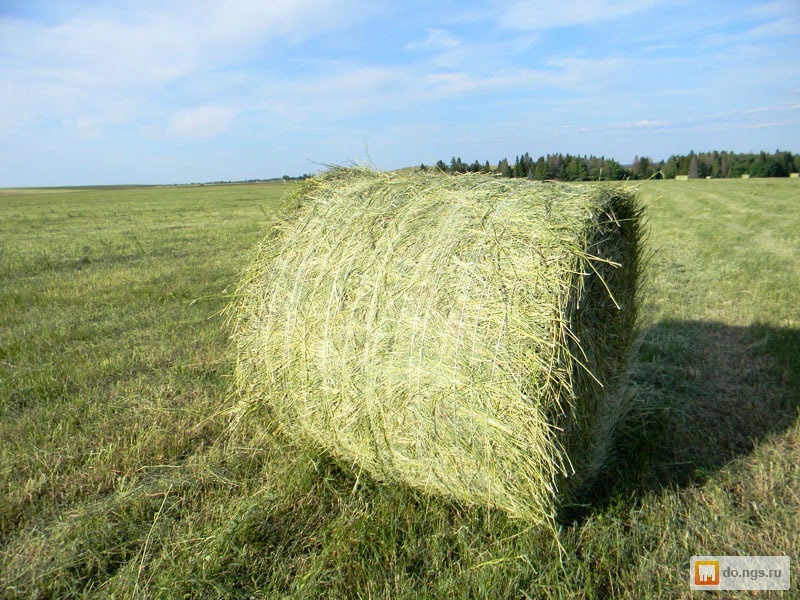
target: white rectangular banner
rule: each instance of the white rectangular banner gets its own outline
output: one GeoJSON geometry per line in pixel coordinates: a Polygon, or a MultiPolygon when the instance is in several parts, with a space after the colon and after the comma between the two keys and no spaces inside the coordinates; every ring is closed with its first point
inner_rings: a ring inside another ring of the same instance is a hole
{"type": "Polygon", "coordinates": [[[690,586],[692,590],[790,590],[790,558],[786,556],[692,556],[690,563],[690,586]]]}

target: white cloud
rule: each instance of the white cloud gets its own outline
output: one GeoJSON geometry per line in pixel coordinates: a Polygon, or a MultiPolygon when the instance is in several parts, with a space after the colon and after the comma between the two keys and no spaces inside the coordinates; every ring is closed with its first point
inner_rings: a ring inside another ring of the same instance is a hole
{"type": "MultiPolygon", "coordinates": [[[[72,13],[56,23],[0,16],[0,72],[4,73],[0,85],[0,131],[8,135],[24,135],[25,128],[35,123],[58,123],[82,137],[102,137],[104,125],[159,119],[171,109],[169,102],[220,103],[218,91],[196,92],[194,98],[178,98],[173,91],[163,94],[165,87],[178,83],[186,94],[186,81],[197,87],[207,75],[258,57],[268,57],[275,45],[291,44],[350,25],[372,13],[362,0],[356,0],[344,7],[332,0],[296,0],[292,2],[245,0],[168,0],[158,5],[124,0],[110,7],[91,3],[76,5],[72,13]]],[[[207,119],[209,131],[217,131],[224,120],[220,112],[200,112],[176,116],[177,131],[192,130],[189,121],[207,119]]]]}
{"type": "Polygon", "coordinates": [[[660,120],[643,119],[630,124],[629,126],[635,128],[657,128],[669,126],[669,122],[660,120]]]}
{"type": "Polygon", "coordinates": [[[82,116],[72,119],[64,119],[62,122],[63,127],[73,131],[78,138],[88,140],[95,139],[93,140],[102,139],[102,131],[98,119],[86,116],[82,116]]]}
{"type": "Polygon", "coordinates": [[[576,132],[583,134],[610,134],[625,131],[647,133],[691,132],[698,133],[730,130],[734,128],[741,129],[758,129],[776,127],[783,125],[797,125],[798,117],[792,114],[789,106],[778,104],[723,112],[707,112],[689,116],[677,115],[670,121],[655,119],[642,119],[637,121],[607,122],[591,127],[576,128],[576,132]]]}
{"type": "Polygon", "coordinates": [[[580,59],[576,58],[553,58],[538,68],[522,68],[512,65],[470,68],[466,65],[442,67],[435,56],[423,62],[410,64],[369,67],[337,61],[315,65],[315,71],[285,81],[278,87],[269,82],[262,82],[239,102],[259,112],[259,120],[267,119],[282,128],[297,126],[322,118],[338,121],[349,119],[363,119],[371,115],[406,114],[441,107],[444,100],[455,107],[481,106],[488,102],[516,102],[535,115],[542,111],[526,99],[546,91],[554,103],[562,104],[564,96],[586,98],[589,104],[602,105],[597,99],[607,97],[607,93],[616,94],[618,89],[628,87],[624,80],[641,67],[634,60],[623,58],[580,59]]]}
{"type": "Polygon", "coordinates": [[[659,0],[519,0],[510,4],[498,18],[499,25],[513,29],[524,30],[537,30],[572,26],[619,18],[648,9],[656,4],[659,0]]]}
{"type": "Polygon", "coordinates": [[[210,69],[262,48],[278,39],[293,42],[346,25],[350,11],[338,9],[332,0],[295,0],[291,2],[240,0],[181,1],[168,2],[156,9],[149,5],[135,3],[110,15],[90,10],[54,26],[38,27],[22,22],[0,24],[0,31],[17,39],[3,49],[34,67],[48,65],[51,74],[79,83],[118,83],[131,87],[144,83],[168,81],[197,71],[210,69]]]}
{"type": "Polygon", "coordinates": [[[748,8],[743,12],[749,16],[759,18],[776,18],[793,16],[795,19],[800,18],[800,4],[795,0],[773,0],[768,2],[761,2],[754,6],[748,8]]]}
{"type": "Polygon", "coordinates": [[[441,29],[429,29],[427,37],[424,40],[410,43],[406,47],[407,50],[446,50],[454,48],[462,44],[460,41],[445,30],[441,29]]]}
{"type": "Polygon", "coordinates": [[[180,111],[174,115],[171,124],[172,131],[180,136],[195,137],[213,137],[225,132],[229,127],[234,111],[229,107],[208,105],[180,111]]]}

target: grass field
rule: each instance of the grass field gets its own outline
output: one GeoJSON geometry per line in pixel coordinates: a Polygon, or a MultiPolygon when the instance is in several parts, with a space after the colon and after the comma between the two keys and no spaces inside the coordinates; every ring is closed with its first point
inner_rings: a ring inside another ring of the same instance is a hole
{"type": "Polygon", "coordinates": [[[776,597],[798,596],[800,551],[800,186],[796,180],[712,181],[650,181],[640,187],[650,218],[650,259],[641,323],[641,342],[632,374],[637,396],[637,410],[621,428],[609,470],[580,506],[563,507],[558,538],[492,510],[451,504],[404,488],[379,486],[320,457],[291,450],[267,431],[226,430],[232,357],[223,310],[252,247],[264,233],[287,185],[41,190],[0,190],[0,591],[3,597],[298,597],[653,598],[689,596],[688,567],[692,554],[790,555],[793,590],[776,597]]]}

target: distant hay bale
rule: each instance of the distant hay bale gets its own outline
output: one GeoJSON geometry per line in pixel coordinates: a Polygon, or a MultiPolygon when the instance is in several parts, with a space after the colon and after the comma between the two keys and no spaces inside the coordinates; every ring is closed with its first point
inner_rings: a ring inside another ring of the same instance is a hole
{"type": "Polygon", "coordinates": [[[792,178],[800,178],[800,173],[790,173],[789,177],[792,178]]]}
{"type": "Polygon", "coordinates": [[[750,178],[750,174],[746,173],[742,174],[741,175],[741,179],[748,179],[750,178]]]}
{"type": "Polygon", "coordinates": [[[676,175],[675,178],[677,180],[683,181],[687,181],[689,180],[689,176],[687,175],[676,175]]]}
{"type": "Polygon", "coordinates": [[[238,358],[235,382],[241,397],[237,416],[277,428],[287,440],[321,449],[382,481],[397,482],[471,503],[500,507],[514,516],[542,522],[553,518],[559,492],[587,481],[602,463],[615,422],[624,408],[621,394],[611,392],[626,366],[634,330],[641,241],[641,210],[632,189],[601,184],[565,185],[474,175],[449,176],[433,170],[387,174],[361,168],[332,170],[305,183],[257,251],[231,307],[238,358]]]}

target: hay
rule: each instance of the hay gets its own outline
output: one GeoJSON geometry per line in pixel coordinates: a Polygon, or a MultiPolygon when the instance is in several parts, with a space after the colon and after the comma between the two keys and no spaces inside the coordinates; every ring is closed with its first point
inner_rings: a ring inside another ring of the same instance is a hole
{"type": "Polygon", "coordinates": [[[607,392],[624,370],[633,335],[641,237],[640,211],[633,190],[601,185],[565,185],[473,175],[449,176],[434,171],[396,174],[360,169],[335,169],[304,184],[261,246],[241,282],[233,308],[234,338],[238,352],[236,383],[242,397],[237,418],[255,418],[280,429],[287,439],[319,448],[383,481],[399,482],[467,502],[501,507],[513,515],[540,522],[553,518],[557,492],[596,473],[621,408],[620,395],[607,392]]]}

